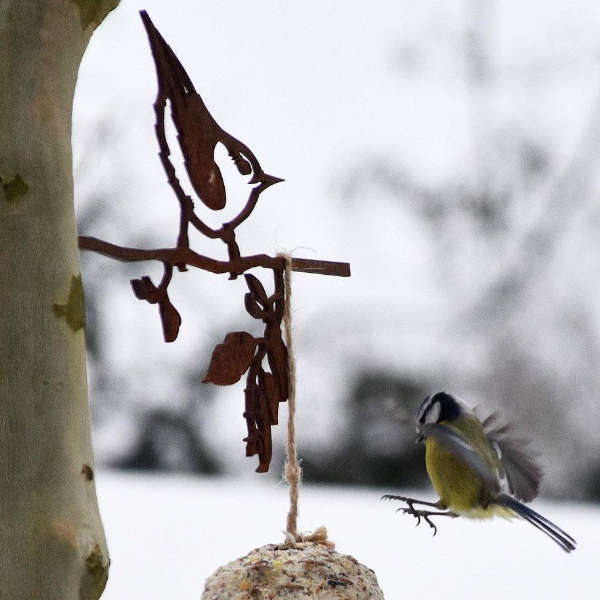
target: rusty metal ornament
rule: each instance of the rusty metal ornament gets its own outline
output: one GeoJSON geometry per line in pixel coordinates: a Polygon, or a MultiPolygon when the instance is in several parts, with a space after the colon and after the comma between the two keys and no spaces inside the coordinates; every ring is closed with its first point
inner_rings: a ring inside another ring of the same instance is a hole
{"type": "MultiPolygon", "coordinates": [[[[246,372],[245,405],[244,416],[247,425],[246,456],[259,456],[258,472],[268,472],[272,455],[271,426],[278,424],[278,405],[288,399],[288,356],[281,329],[287,290],[284,281],[285,258],[265,254],[242,256],[235,235],[236,228],[248,218],[254,209],[262,192],[282,179],[265,173],[253,152],[243,143],[222,129],[212,117],[179,60],[154,25],[146,11],[140,11],[141,17],[148,36],[156,68],[158,89],[154,107],[156,119],[155,130],[158,142],[160,160],[180,206],[180,219],[176,246],[172,248],[144,249],[122,247],[88,236],[79,236],[79,249],[91,250],[121,261],[138,261],[157,260],[163,263],[164,275],[157,287],[148,276],[130,281],[136,298],[158,305],[165,342],[172,342],[177,338],[182,319],[168,296],[168,287],[173,277],[173,266],[184,272],[191,266],[215,273],[228,273],[231,280],[244,273],[248,291],[243,298],[247,314],[264,324],[263,337],[255,337],[247,332],[230,332],[214,350],[204,382],[220,385],[229,385],[237,382],[246,372]],[[252,187],[245,205],[237,215],[218,229],[211,228],[195,213],[193,200],[182,187],[170,158],[170,151],[165,131],[165,110],[168,99],[188,177],[197,196],[211,210],[221,210],[226,204],[226,190],[222,175],[214,157],[216,144],[223,143],[241,176],[251,176],[248,182],[252,187]],[[222,240],[227,245],[228,261],[221,261],[198,254],[189,247],[189,229],[190,225],[209,238],[222,240]],[[269,295],[258,278],[245,272],[254,267],[269,269],[273,272],[273,293],[269,295]]],[[[290,265],[293,271],[350,277],[349,263],[293,258],[290,265]]]]}

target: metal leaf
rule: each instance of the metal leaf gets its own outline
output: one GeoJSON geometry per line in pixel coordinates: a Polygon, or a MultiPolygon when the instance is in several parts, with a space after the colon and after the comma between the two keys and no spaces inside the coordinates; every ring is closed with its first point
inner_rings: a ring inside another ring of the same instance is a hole
{"type": "Polygon", "coordinates": [[[171,302],[167,294],[164,297],[159,303],[159,309],[163,330],[164,338],[166,342],[173,342],[177,338],[181,322],[181,316],[171,302]]]}
{"type": "Polygon", "coordinates": [[[146,300],[151,303],[156,303],[156,298],[157,288],[148,276],[145,276],[139,279],[134,279],[130,282],[132,286],[134,293],[139,300],[146,300]]]}
{"type": "Polygon", "coordinates": [[[278,424],[278,413],[279,403],[281,400],[281,393],[275,378],[271,373],[262,371],[264,372],[259,373],[259,388],[266,398],[269,414],[270,424],[274,425],[278,424]]]}
{"type": "Polygon", "coordinates": [[[263,319],[266,313],[259,305],[255,300],[253,295],[250,293],[246,293],[244,297],[244,301],[245,307],[247,311],[250,315],[256,319],[263,319]]]}
{"type": "Polygon", "coordinates": [[[252,362],[256,348],[256,341],[254,337],[246,332],[233,332],[227,334],[222,344],[217,345],[213,351],[209,367],[207,374],[203,380],[204,383],[211,382],[217,385],[229,385],[237,382],[245,371],[246,372],[252,362]]]}
{"type": "Polygon", "coordinates": [[[287,349],[280,337],[271,342],[270,346],[267,351],[267,357],[269,365],[274,376],[279,390],[280,402],[287,401],[289,384],[288,379],[288,362],[287,349]]]}
{"type": "Polygon", "coordinates": [[[270,463],[272,456],[271,413],[268,399],[263,389],[259,388],[258,393],[258,406],[257,423],[260,434],[261,443],[259,453],[259,464],[255,472],[268,472],[270,463]]]}
{"type": "Polygon", "coordinates": [[[251,274],[245,274],[244,276],[249,290],[252,295],[254,300],[260,303],[264,309],[268,304],[268,297],[264,288],[262,284],[256,277],[251,274]]]}

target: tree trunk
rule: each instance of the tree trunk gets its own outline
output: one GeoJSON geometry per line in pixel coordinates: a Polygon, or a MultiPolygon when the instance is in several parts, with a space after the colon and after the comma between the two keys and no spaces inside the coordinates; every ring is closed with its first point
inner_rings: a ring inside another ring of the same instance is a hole
{"type": "Polygon", "coordinates": [[[99,598],[106,583],[109,561],[95,493],[86,377],[83,302],[73,204],[72,161],[70,141],[73,95],[80,61],[92,32],[119,0],[0,0],[0,308],[0,588],[1,600],[26,599],[62,600],[99,598]]]}

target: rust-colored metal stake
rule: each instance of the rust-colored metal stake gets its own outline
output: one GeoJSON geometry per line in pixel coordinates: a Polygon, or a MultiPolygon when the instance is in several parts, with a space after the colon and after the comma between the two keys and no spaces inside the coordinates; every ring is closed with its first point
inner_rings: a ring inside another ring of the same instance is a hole
{"type": "MultiPolygon", "coordinates": [[[[181,272],[193,267],[219,274],[228,273],[232,280],[244,273],[249,292],[244,297],[245,310],[254,318],[264,323],[264,336],[255,337],[246,332],[233,332],[226,335],[224,342],[215,348],[205,381],[225,386],[234,383],[247,371],[244,417],[247,421],[248,435],[245,439],[247,455],[259,454],[259,472],[267,472],[271,458],[271,426],[277,424],[277,405],[288,398],[287,351],[281,332],[286,293],[283,275],[286,259],[265,254],[242,256],[236,238],[236,230],[252,213],[262,192],[283,180],[264,172],[257,158],[248,146],[228,133],[216,123],[177,57],[152,22],[146,11],[140,11],[147,32],[157,72],[158,90],[154,105],[156,120],[155,128],[159,149],[159,157],[169,183],[179,203],[180,217],[175,247],[169,248],[147,249],[123,247],[89,236],[79,236],[79,249],[94,251],[117,260],[129,262],[155,260],[163,263],[164,275],[158,287],[147,276],[131,281],[136,297],[158,305],[165,340],[172,343],[177,337],[182,319],[168,297],[168,287],[172,280],[174,266],[181,272]],[[240,175],[249,177],[248,184],[252,186],[246,202],[238,214],[218,229],[211,228],[196,213],[193,199],[183,189],[171,160],[165,129],[165,109],[168,101],[189,180],[200,201],[211,210],[221,210],[226,204],[225,184],[213,154],[219,142],[226,148],[240,175]],[[189,229],[190,225],[208,238],[221,240],[227,246],[228,260],[217,260],[197,253],[189,247],[189,229]],[[256,267],[273,270],[274,293],[269,296],[257,278],[244,272],[256,267]],[[270,371],[263,367],[265,357],[270,371]]],[[[350,276],[350,264],[343,262],[295,258],[291,262],[292,271],[345,277],[350,276]]]]}

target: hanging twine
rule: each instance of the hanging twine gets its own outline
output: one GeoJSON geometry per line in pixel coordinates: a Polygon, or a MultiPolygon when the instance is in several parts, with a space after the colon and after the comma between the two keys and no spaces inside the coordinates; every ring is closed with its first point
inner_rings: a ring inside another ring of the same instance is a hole
{"type": "Polygon", "coordinates": [[[288,359],[288,418],[286,459],[284,474],[289,486],[290,506],[287,517],[285,533],[286,543],[310,542],[323,544],[333,549],[335,544],[328,539],[326,527],[322,526],[318,528],[313,532],[304,534],[298,533],[297,523],[299,492],[302,474],[298,458],[295,431],[296,397],[296,366],[292,335],[291,299],[292,295],[291,281],[292,259],[290,254],[279,254],[285,261],[284,281],[285,293],[284,318],[283,320],[288,359]]]}
{"type": "Polygon", "coordinates": [[[298,459],[295,432],[296,388],[296,368],[292,334],[291,301],[292,297],[291,278],[291,266],[292,260],[290,254],[280,254],[285,260],[284,284],[285,288],[284,324],[285,342],[287,348],[289,388],[288,393],[288,416],[286,460],[284,474],[289,485],[290,505],[286,525],[286,537],[296,540],[298,538],[297,523],[299,490],[301,479],[301,470],[298,459]]]}

